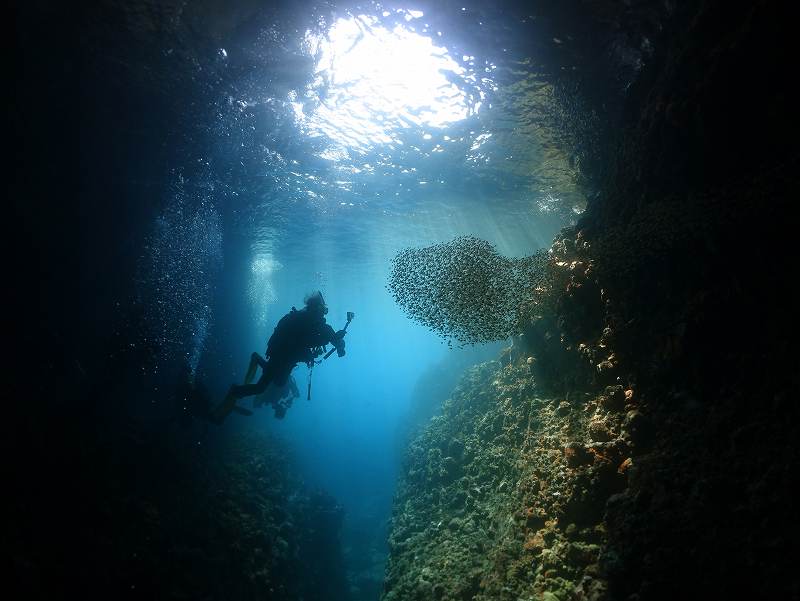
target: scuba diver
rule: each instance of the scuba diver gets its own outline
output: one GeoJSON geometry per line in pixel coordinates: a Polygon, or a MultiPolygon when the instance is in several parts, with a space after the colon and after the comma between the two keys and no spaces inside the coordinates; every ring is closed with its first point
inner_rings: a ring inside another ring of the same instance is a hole
{"type": "Polygon", "coordinates": [[[247,415],[251,412],[236,405],[238,399],[263,393],[271,382],[282,388],[286,385],[291,372],[298,362],[305,362],[311,369],[316,358],[324,352],[327,344],[332,344],[339,357],[345,356],[345,340],[346,328],[335,332],[325,319],[328,309],[319,290],[304,299],[305,308],[298,310],[294,308],[280,320],[270,338],[263,358],[257,353],[253,352],[243,385],[232,385],[223,401],[210,415],[210,420],[220,425],[233,410],[247,415]],[[250,384],[259,366],[262,370],[261,378],[254,384],[250,384]]]}
{"type": "Polygon", "coordinates": [[[253,398],[253,406],[257,408],[263,405],[273,405],[276,419],[282,419],[295,398],[299,397],[299,391],[294,377],[290,375],[286,384],[282,387],[274,383],[270,384],[263,393],[253,398]]]}

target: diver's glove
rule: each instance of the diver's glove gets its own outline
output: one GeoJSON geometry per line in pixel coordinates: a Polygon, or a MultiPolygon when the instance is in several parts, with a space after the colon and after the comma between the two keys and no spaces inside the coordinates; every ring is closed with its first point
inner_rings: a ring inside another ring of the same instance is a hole
{"type": "Polygon", "coordinates": [[[344,337],[347,331],[343,329],[335,332],[333,343],[337,351],[337,356],[342,358],[345,354],[345,342],[344,337]]]}

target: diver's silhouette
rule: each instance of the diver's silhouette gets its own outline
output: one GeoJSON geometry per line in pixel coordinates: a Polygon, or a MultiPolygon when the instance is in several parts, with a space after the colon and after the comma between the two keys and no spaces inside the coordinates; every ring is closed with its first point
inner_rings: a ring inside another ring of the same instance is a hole
{"type": "Polygon", "coordinates": [[[251,414],[248,410],[237,406],[236,401],[242,397],[258,395],[264,392],[269,384],[273,383],[280,387],[285,386],[293,368],[301,361],[313,367],[314,359],[323,353],[325,345],[332,344],[340,357],[345,355],[344,329],[336,332],[326,322],[324,316],[328,311],[321,292],[317,291],[305,298],[305,307],[299,311],[294,308],[279,321],[268,343],[264,359],[257,352],[252,354],[244,385],[232,385],[224,400],[210,415],[212,422],[221,423],[233,411],[245,414],[251,414]],[[260,379],[254,384],[250,384],[259,366],[263,369],[260,379]]]}

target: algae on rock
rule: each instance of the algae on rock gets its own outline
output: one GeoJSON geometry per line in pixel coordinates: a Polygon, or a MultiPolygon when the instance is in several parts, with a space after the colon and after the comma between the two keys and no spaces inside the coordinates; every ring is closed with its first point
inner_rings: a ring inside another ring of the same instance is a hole
{"type": "MultiPolygon", "coordinates": [[[[442,415],[431,420],[427,429],[410,445],[395,504],[390,541],[390,556],[385,584],[384,601],[408,599],[515,599],[540,598],[545,592],[560,598],[585,590],[598,594],[605,589],[599,553],[605,540],[601,510],[606,498],[624,487],[625,477],[619,470],[627,450],[620,440],[592,444],[588,435],[593,410],[601,418],[617,423],[622,417],[610,417],[603,403],[586,393],[569,400],[541,395],[525,360],[506,365],[493,361],[470,369],[443,408],[442,415]],[[575,439],[586,441],[576,447],[575,439]]],[[[622,387],[609,390],[607,395],[620,395],[622,387]]]]}

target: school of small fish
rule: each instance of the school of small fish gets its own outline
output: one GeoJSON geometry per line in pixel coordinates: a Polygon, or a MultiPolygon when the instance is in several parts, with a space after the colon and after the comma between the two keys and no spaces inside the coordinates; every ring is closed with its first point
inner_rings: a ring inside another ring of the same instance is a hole
{"type": "Polygon", "coordinates": [[[451,241],[426,247],[404,249],[394,257],[387,287],[398,304],[409,317],[426,326],[450,343],[454,340],[461,345],[503,340],[515,333],[518,323],[517,312],[519,305],[536,291],[547,288],[550,282],[549,255],[545,249],[525,258],[513,259],[502,256],[489,242],[473,236],[460,236],[451,241]]]}

